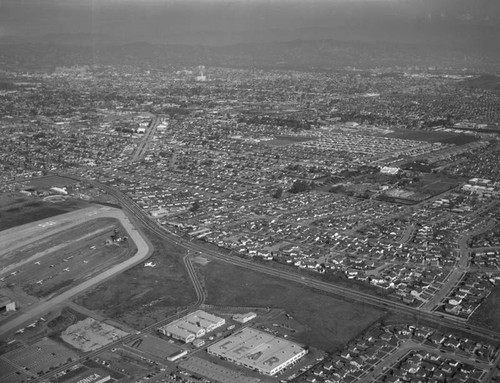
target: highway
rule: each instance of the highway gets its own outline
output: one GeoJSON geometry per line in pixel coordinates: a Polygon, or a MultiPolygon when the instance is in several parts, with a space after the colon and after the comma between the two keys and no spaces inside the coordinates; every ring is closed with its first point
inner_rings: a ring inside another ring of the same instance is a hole
{"type": "MultiPolygon", "coordinates": [[[[195,253],[201,253],[205,256],[220,261],[295,282],[326,292],[344,299],[366,303],[384,310],[388,310],[408,315],[437,324],[442,325],[496,341],[500,340],[499,334],[481,327],[466,323],[457,319],[434,312],[425,311],[383,298],[377,297],[367,293],[352,290],[348,288],[320,281],[306,274],[302,274],[292,271],[281,270],[234,256],[229,256],[182,238],[168,231],[157,223],[128,197],[120,191],[112,187],[98,182],[77,177],[70,175],[60,174],[60,176],[91,184],[105,191],[116,198],[121,203],[123,208],[128,211],[149,230],[162,238],[173,242],[195,253]]],[[[196,275],[191,274],[195,271],[187,269],[193,281],[197,280],[196,275]]]]}
{"type": "MultiPolygon", "coordinates": [[[[200,253],[209,258],[296,282],[314,288],[327,292],[340,297],[367,303],[379,308],[414,316],[420,320],[424,319],[439,325],[444,325],[481,336],[496,341],[500,340],[498,334],[476,326],[468,325],[453,318],[448,318],[433,312],[427,312],[385,299],[376,297],[340,286],[318,281],[313,278],[293,272],[279,270],[234,256],[228,256],[193,243],[169,232],[154,221],[124,194],[113,188],[98,182],[67,175],[62,176],[91,184],[106,191],[122,203],[124,209],[131,214],[151,231],[163,239],[171,241],[185,248],[187,252],[183,260],[197,295],[197,301],[190,306],[179,312],[147,327],[140,332],[132,333],[100,349],[90,353],[77,360],[53,370],[39,378],[32,380],[33,383],[45,382],[58,373],[66,370],[72,366],[82,363],[87,358],[92,359],[104,351],[117,347],[123,343],[129,343],[141,337],[143,333],[156,331],[159,327],[183,316],[200,306],[206,300],[206,292],[198,279],[191,261],[191,255],[200,253]]],[[[496,361],[500,360],[500,352],[496,361]]]]}
{"type": "Polygon", "coordinates": [[[156,130],[161,121],[161,117],[156,117],[152,119],[152,120],[146,131],[145,135],[137,147],[135,152],[130,162],[134,162],[141,161],[144,157],[146,152],[149,146],[149,143],[153,137],[156,130]]]}

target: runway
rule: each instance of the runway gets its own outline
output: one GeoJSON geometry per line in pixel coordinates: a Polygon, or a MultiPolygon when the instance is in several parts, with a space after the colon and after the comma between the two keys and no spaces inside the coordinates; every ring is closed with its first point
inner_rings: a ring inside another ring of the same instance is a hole
{"type": "Polygon", "coordinates": [[[153,249],[143,234],[135,228],[123,211],[108,207],[91,207],[47,219],[4,231],[0,233],[0,243],[7,244],[0,252],[0,256],[19,247],[24,246],[41,238],[54,234],[85,222],[99,218],[114,218],[119,220],[131,240],[135,243],[137,250],[134,256],[94,277],[54,297],[42,300],[19,311],[17,315],[4,324],[0,325],[0,336],[20,327],[25,323],[39,317],[61,303],[102,282],[142,262],[150,256],[153,249]]]}

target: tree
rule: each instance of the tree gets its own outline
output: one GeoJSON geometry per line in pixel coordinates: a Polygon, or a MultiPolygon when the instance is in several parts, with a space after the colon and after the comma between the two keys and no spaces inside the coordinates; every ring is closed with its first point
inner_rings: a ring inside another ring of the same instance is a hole
{"type": "Polygon", "coordinates": [[[197,200],[195,201],[194,201],[190,209],[188,209],[192,212],[195,212],[199,210],[201,207],[201,205],[199,201],[197,200]]]}
{"type": "Polygon", "coordinates": [[[278,187],[275,192],[274,192],[272,196],[277,199],[281,198],[283,192],[283,188],[282,187],[278,187]]]}
{"type": "Polygon", "coordinates": [[[310,186],[308,182],[304,180],[296,180],[289,191],[292,193],[299,193],[304,192],[309,190],[309,186],[310,186]]]}

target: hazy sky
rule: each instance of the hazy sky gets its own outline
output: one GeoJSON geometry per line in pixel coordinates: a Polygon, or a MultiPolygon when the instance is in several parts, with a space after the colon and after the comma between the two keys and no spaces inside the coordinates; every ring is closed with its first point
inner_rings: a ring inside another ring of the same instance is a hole
{"type": "Polygon", "coordinates": [[[406,40],[424,34],[430,26],[458,40],[457,31],[468,39],[481,41],[492,39],[490,28],[497,31],[500,26],[500,0],[0,0],[0,37],[21,37],[37,41],[47,35],[62,34],[82,34],[93,33],[125,41],[135,41],[195,43],[223,43],[325,38],[340,39],[391,39],[396,33],[406,40]]]}

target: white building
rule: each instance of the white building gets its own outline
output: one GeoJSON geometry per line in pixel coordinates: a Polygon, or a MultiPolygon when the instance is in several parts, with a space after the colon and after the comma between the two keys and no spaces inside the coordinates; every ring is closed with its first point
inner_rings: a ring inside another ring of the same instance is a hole
{"type": "Polygon", "coordinates": [[[207,352],[212,355],[219,357],[269,376],[273,376],[301,358],[309,352],[304,348],[293,342],[250,328],[246,328],[231,336],[223,339],[216,343],[208,347],[207,352]]]}
{"type": "Polygon", "coordinates": [[[0,312],[5,311],[5,312],[14,311],[16,310],[16,306],[15,302],[8,298],[4,296],[0,295],[0,312]]]}
{"type": "Polygon", "coordinates": [[[233,315],[232,319],[240,323],[246,323],[253,319],[257,317],[257,314],[253,312],[248,312],[250,313],[242,314],[237,314],[233,315]]]}
{"type": "Polygon", "coordinates": [[[158,331],[163,334],[184,342],[189,343],[222,326],[225,324],[225,319],[216,316],[201,310],[199,310],[159,328],[158,331]]]}

